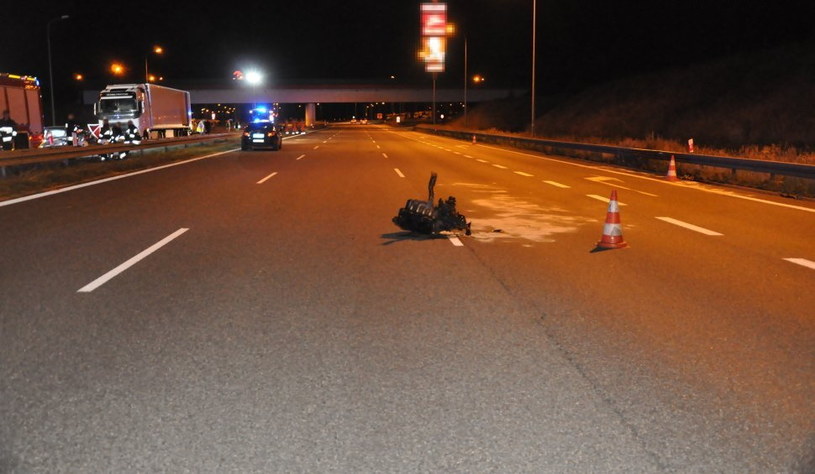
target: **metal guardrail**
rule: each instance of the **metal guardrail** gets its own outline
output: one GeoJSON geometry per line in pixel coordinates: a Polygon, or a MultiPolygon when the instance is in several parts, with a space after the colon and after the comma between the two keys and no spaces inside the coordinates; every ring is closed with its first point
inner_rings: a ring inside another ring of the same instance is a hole
{"type": "Polygon", "coordinates": [[[436,134],[469,141],[474,136],[478,142],[482,142],[507,145],[519,148],[547,151],[541,149],[564,149],[598,153],[611,154],[622,159],[633,158],[655,159],[669,161],[671,156],[675,157],[678,163],[692,164],[730,169],[733,173],[738,170],[767,173],[772,176],[779,175],[815,180],[815,165],[773,161],[759,160],[735,157],[695,154],[656,150],[549,140],[514,136],[435,128],[427,125],[418,125],[417,129],[436,134]]]}
{"type": "Polygon", "coordinates": [[[137,151],[156,148],[168,148],[222,140],[235,136],[235,133],[218,133],[220,134],[197,135],[182,137],[146,140],[139,145],[127,144],[108,144],[104,145],[92,144],[82,147],[67,146],[48,148],[39,148],[8,151],[0,151],[0,169],[9,166],[14,166],[64,160],[74,158],[88,157],[126,151],[137,151]]]}

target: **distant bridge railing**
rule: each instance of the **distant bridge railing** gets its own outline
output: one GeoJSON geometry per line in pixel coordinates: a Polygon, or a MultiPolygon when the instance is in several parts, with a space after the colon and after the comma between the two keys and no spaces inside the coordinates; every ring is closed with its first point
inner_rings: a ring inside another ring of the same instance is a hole
{"type": "Polygon", "coordinates": [[[728,169],[733,173],[740,170],[770,174],[770,180],[776,176],[787,176],[815,180],[815,165],[751,159],[736,157],[708,155],[615,146],[560,141],[496,134],[438,128],[428,125],[418,125],[417,130],[469,141],[475,137],[477,142],[511,146],[517,148],[548,152],[559,150],[571,150],[612,155],[615,161],[623,163],[632,159],[652,159],[669,161],[671,156],[675,157],[678,163],[691,164],[728,169]]]}

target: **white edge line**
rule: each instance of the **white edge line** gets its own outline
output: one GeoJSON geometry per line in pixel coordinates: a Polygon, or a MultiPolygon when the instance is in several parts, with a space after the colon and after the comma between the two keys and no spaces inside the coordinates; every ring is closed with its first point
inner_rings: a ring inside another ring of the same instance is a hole
{"type": "Polygon", "coordinates": [[[0,202],[0,207],[7,206],[14,204],[44,197],[112,181],[147,173],[185,164],[217,156],[234,152],[241,150],[237,148],[235,149],[177,162],[137,171],[131,173],[114,176],[54,190],[22,197],[12,199],[0,202]]]}
{"type": "Polygon", "coordinates": [[[675,219],[668,217],[656,217],[656,219],[679,226],[687,229],[707,235],[712,236],[722,236],[723,234],[701,227],[688,223],[675,219]]]}
{"type": "Polygon", "coordinates": [[[119,274],[126,270],[141,260],[145,258],[190,229],[186,228],[181,228],[133,257],[80,289],[76,292],[86,293],[91,292],[119,274]]]}
{"type": "Polygon", "coordinates": [[[256,183],[257,184],[262,184],[269,179],[273,177],[278,173],[276,172],[274,172],[269,175],[265,177],[256,183]]]}
{"type": "Polygon", "coordinates": [[[806,259],[800,258],[784,258],[783,260],[799,265],[815,270],[815,262],[806,259]]]}
{"type": "Polygon", "coordinates": [[[398,168],[394,168],[394,170],[400,178],[405,178],[405,176],[398,168]]]}
{"type": "Polygon", "coordinates": [[[457,236],[451,235],[447,237],[455,247],[463,247],[464,245],[457,236]]]}

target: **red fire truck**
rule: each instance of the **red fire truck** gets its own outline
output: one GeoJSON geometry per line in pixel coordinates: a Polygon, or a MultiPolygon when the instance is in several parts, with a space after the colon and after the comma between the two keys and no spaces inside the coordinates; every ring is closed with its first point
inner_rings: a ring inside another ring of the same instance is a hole
{"type": "Polygon", "coordinates": [[[34,76],[23,76],[5,73],[0,73],[0,111],[8,110],[12,120],[18,124],[14,138],[14,148],[22,148],[35,147],[42,141],[43,123],[42,103],[39,82],[34,76]]]}

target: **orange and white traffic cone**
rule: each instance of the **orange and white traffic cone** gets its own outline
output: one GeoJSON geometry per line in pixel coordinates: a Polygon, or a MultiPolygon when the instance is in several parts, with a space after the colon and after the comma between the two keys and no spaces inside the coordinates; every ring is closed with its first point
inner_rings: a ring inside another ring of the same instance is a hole
{"type": "Polygon", "coordinates": [[[676,165],[674,156],[672,154],[670,161],[668,171],[666,176],[666,180],[669,181],[679,181],[676,171],[676,165]]]}
{"type": "Polygon", "coordinates": [[[628,245],[623,238],[616,190],[612,190],[607,215],[601,240],[597,242],[597,248],[604,249],[615,249],[627,247],[628,245]]]}

